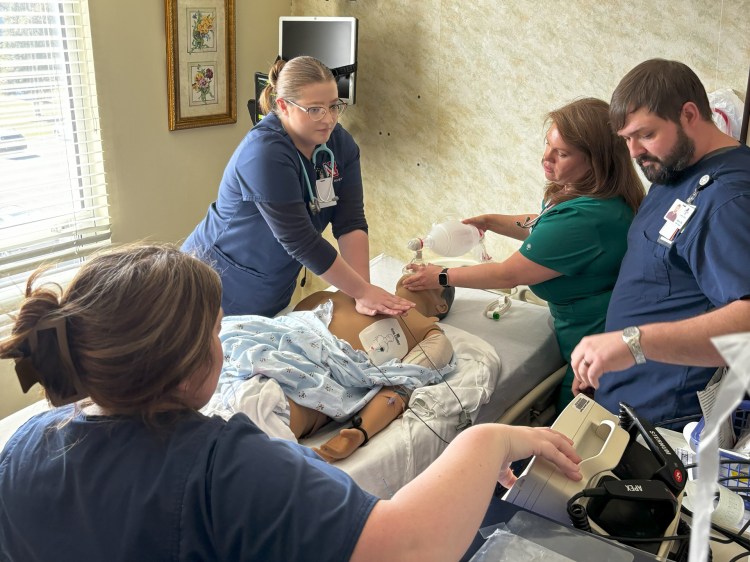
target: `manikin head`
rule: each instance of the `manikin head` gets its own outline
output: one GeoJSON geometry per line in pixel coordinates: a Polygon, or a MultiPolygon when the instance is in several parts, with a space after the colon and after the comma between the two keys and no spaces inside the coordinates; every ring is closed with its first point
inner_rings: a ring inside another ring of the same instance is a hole
{"type": "Polygon", "coordinates": [[[416,304],[416,310],[426,317],[437,317],[439,321],[446,317],[452,305],[455,294],[455,287],[442,287],[438,289],[432,289],[416,291],[411,291],[403,286],[403,281],[408,275],[401,276],[397,283],[395,294],[416,304]]]}

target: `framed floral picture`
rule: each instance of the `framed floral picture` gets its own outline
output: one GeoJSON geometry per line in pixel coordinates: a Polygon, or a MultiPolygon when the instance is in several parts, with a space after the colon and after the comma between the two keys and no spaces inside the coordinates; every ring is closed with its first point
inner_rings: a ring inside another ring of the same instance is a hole
{"type": "Polygon", "coordinates": [[[168,79],[168,114],[169,130],[173,130],[233,123],[237,122],[234,0],[166,0],[166,24],[168,79]]]}

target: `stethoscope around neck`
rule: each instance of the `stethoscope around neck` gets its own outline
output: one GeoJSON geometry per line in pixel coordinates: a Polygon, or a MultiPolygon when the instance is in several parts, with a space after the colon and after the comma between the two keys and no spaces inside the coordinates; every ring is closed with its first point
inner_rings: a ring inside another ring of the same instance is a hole
{"type": "MultiPolygon", "coordinates": [[[[338,197],[334,195],[332,190],[329,198],[320,197],[317,188],[317,184],[314,192],[301,155],[298,153],[298,157],[302,166],[302,170],[310,199],[309,206],[311,213],[315,214],[319,213],[322,207],[320,203],[329,204],[338,200],[338,197]]],[[[319,154],[325,153],[329,156],[331,165],[330,169],[331,179],[335,168],[335,158],[332,150],[327,147],[326,143],[324,143],[316,148],[312,154],[311,159],[314,168],[317,168],[316,159],[319,154]]]]}

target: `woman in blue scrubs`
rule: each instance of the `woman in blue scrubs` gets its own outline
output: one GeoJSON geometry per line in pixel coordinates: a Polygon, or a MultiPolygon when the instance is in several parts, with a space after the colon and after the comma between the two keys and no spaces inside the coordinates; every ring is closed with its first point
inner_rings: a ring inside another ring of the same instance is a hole
{"type": "Polygon", "coordinates": [[[220,274],[223,286],[222,307],[227,315],[253,314],[273,316],[289,305],[302,265],[356,300],[359,313],[398,315],[411,308],[414,304],[369,283],[369,241],[363,202],[363,194],[358,147],[351,136],[338,122],[338,117],[348,106],[338,98],[336,81],[328,68],[313,57],[297,57],[287,62],[279,59],[269,71],[269,83],[259,101],[265,116],[243,139],[226,166],[216,201],[210,205],[206,216],[184,243],[181,249],[195,253],[212,265],[220,274]],[[339,252],[320,235],[329,224],[338,243],[339,252]]]}

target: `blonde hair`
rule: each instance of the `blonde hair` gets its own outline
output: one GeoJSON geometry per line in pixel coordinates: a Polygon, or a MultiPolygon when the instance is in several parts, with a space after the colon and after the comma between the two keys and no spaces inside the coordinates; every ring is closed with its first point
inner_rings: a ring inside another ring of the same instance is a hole
{"type": "Polygon", "coordinates": [[[299,97],[302,88],[312,84],[336,80],[330,69],[314,57],[306,56],[299,56],[286,61],[278,59],[270,69],[268,75],[268,83],[261,94],[259,102],[262,113],[267,114],[276,111],[275,99],[280,98],[289,99],[293,101],[299,97]]]}
{"type": "Polygon", "coordinates": [[[221,285],[219,276],[211,267],[171,245],[152,244],[119,247],[98,255],[84,264],[66,290],[54,285],[34,287],[43,271],[38,270],[28,279],[25,300],[21,306],[10,337],[0,343],[0,358],[30,359],[51,404],[58,405],[68,403],[84,395],[112,414],[142,416],[147,421],[161,410],[188,407],[179,397],[177,386],[184,382],[189,385],[192,377],[212,368],[211,339],[221,304],[221,285]],[[35,341],[49,321],[63,322],[62,335],[58,331],[57,341],[30,347],[29,340],[35,341]],[[75,386],[76,396],[66,396],[59,390],[75,386]]]}
{"type": "Polygon", "coordinates": [[[636,212],[645,195],[645,190],[632,163],[625,141],[612,131],[609,121],[609,105],[604,101],[594,98],[581,98],[547,114],[547,122],[555,126],[564,141],[582,152],[590,165],[590,170],[582,180],[570,186],[570,191],[564,191],[565,186],[551,182],[547,183],[544,196],[545,200],[551,203],[557,203],[580,196],[599,198],[607,198],[622,197],[631,209],[636,212]]]}

